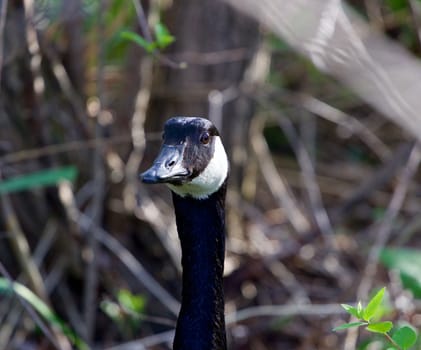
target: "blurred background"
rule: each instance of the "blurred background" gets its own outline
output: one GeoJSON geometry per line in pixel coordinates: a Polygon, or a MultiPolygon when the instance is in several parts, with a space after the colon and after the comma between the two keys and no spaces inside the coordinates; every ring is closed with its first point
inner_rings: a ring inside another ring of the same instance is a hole
{"type": "Polygon", "coordinates": [[[349,320],[339,304],[365,301],[384,285],[389,292],[382,312],[387,319],[421,328],[420,160],[421,110],[421,2],[417,0],[261,0],[132,0],[0,0],[0,349],[170,349],[180,298],[180,252],[170,194],[165,186],[143,186],[137,175],[149,166],[159,150],[163,124],[171,115],[206,116],[219,127],[230,158],[231,170],[227,200],[227,246],[225,270],[226,317],[230,349],[387,349],[383,339],[363,331],[331,332],[334,327],[349,320]]]}

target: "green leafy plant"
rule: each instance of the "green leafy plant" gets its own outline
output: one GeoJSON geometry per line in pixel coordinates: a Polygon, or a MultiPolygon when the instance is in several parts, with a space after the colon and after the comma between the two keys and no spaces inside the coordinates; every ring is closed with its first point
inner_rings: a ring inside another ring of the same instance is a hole
{"type": "Polygon", "coordinates": [[[151,54],[155,52],[156,50],[160,50],[164,49],[168,46],[175,41],[175,37],[171,35],[165,25],[159,22],[154,25],[154,40],[150,41],[146,40],[145,38],[138,34],[132,31],[127,31],[125,30],[120,33],[121,38],[131,41],[135,43],[141,47],[147,52],[151,54]]]}
{"type": "Polygon", "coordinates": [[[387,349],[404,350],[410,349],[415,343],[417,339],[417,332],[411,325],[404,325],[396,328],[392,336],[390,333],[394,326],[393,322],[389,321],[379,321],[377,315],[381,312],[383,299],[386,290],[385,286],[375,294],[368,303],[366,307],[363,307],[361,302],[358,302],[357,306],[353,306],[346,304],[341,304],[345,311],[356,318],[358,321],[343,324],[333,329],[333,331],[338,331],[356,327],[366,326],[365,327],[367,331],[383,335],[392,346],[387,349]]]}
{"type": "Polygon", "coordinates": [[[380,261],[387,269],[398,271],[403,287],[411,291],[411,292],[415,298],[421,299],[421,275],[419,271],[419,266],[421,266],[421,252],[419,249],[403,248],[384,248],[380,255],[380,261]]]}

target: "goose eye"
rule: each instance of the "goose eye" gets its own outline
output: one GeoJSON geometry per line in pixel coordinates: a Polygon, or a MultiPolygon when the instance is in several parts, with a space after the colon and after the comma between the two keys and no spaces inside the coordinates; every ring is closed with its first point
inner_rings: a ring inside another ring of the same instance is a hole
{"type": "Polygon", "coordinates": [[[200,138],[200,142],[203,144],[208,144],[210,140],[210,136],[208,132],[205,132],[201,134],[200,138]]]}

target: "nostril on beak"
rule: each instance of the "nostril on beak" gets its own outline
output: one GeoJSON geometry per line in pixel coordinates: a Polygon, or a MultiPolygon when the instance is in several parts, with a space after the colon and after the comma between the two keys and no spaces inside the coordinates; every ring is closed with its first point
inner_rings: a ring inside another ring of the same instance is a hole
{"type": "Polygon", "coordinates": [[[175,160],[169,160],[168,162],[167,160],[166,167],[167,168],[169,169],[172,168],[175,164],[176,163],[175,160]]]}

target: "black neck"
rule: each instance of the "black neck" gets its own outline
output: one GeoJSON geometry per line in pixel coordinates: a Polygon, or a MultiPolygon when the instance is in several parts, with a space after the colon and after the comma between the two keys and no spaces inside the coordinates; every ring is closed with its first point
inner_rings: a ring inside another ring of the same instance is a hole
{"type": "Polygon", "coordinates": [[[182,304],[177,324],[173,350],[226,350],[226,340],[224,314],[223,275],[225,240],[225,228],[224,207],[226,183],[218,191],[206,199],[199,200],[188,197],[183,198],[173,193],[173,199],[176,217],[176,222],[182,250],[183,283],[182,288],[182,304]]]}

